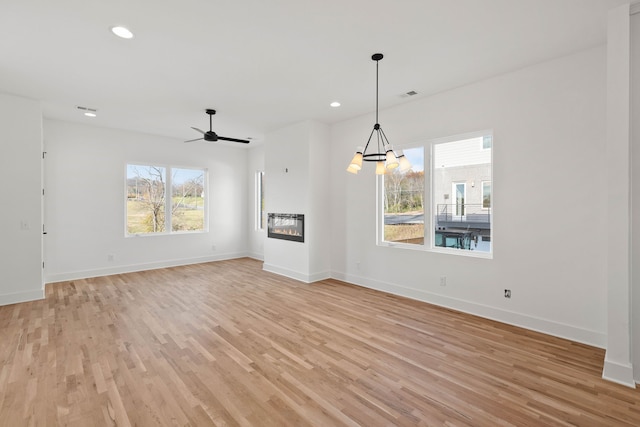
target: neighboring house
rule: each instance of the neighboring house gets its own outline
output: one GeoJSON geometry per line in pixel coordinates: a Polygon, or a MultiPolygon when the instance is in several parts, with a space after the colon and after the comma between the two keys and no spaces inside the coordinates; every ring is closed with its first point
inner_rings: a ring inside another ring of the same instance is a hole
{"type": "Polygon", "coordinates": [[[487,136],[436,144],[433,149],[433,191],[435,239],[434,245],[439,246],[486,251],[490,251],[491,223],[491,192],[492,136],[487,136]]]}

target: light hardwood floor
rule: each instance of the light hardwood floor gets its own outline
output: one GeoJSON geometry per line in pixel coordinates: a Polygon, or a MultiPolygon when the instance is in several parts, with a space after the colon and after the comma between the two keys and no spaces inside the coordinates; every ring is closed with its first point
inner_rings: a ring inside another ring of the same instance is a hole
{"type": "Polygon", "coordinates": [[[640,392],[600,379],[604,354],[602,350],[418,302],[329,280],[309,285],[261,271],[262,264],[249,258],[46,285],[46,300],[0,307],[0,426],[406,426],[640,426],[640,392]]]}

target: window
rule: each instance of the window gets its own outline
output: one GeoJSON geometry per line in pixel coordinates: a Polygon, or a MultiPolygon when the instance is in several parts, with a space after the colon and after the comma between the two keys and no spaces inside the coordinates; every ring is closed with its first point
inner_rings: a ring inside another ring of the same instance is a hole
{"type": "Polygon", "coordinates": [[[445,138],[425,143],[403,151],[413,166],[412,170],[403,173],[396,170],[383,175],[381,181],[379,228],[381,232],[380,244],[390,244],[401,247],[454,252],[464,254],[491,254],[492,206],[491,182],[492,174],[492,136],[488,131],[459,137],[445,138]],[[424,201],[429,201],[426,211],[424,201]],[[428,165],[426,175],[424,164],[428,165]]]}
{"type": "Polygon", "coordinates": [[[409,171],[401,172],[396,168],[383,177],[384,189],[384,210],[383,241],[388,242],[398,242],[416,245],[424,245],[424,205],[425,195],[424,188],[425,184],[424,171],[424,149],[420,147],[402,150],[413,167],[409,171]]]}
{"type": "Polygon", "coordinates": [[[491,238],[490,183],[492,166],[491,159],[491,134],[468,138],[454,138],[432,144],[432,198],[435,211],[434,220],[434,246],[459,250],[491,253],[491,238]]]}
{"type": "Polygon", "coordinates": [[[487,209],[491,207],[491,182],[489,181],[483,181],[482,184],[482,200],[483,208],[487,209]]]}
{"type": "Polygon", "coordinates": [[[482,138],[482,148],[485,149],[491,149],[492,147],[492,136],[490,135],[484,135],[482,138]]]}
{"type": "Polygon", "coordinates": [[[126,168],[126,235],[155,234],[164,234],[169,232],[206,231],[206,202],[205,197],[206,169],[176,168],[152,165],[128,164],[126,168]],[[165,214],[170,211],[170,215],[165,214]]]}
{"type": "Polygon", "coordinates": [[[255,216],[255,228],[258,230],[263,230],[266,226],[266,221],[264,187],[264,171],[256,171],[255,199],[255,205],[256,209],[255,216]]]}
{"type": "Polygon", "coordinates": [[[127,165],[127,234],[154,233],[161,233],[165,232],[165,215],[166,171],[165,167],[142,165],[127,165]]]}
{"type": "Polygon", "coordinates": [[[205,197],[204,186],[205,170],[199,169],[172,168],[171,179],[172,188],[171,203],[171,230],[175,232],[180,231],[205,231],[205,197]]]}

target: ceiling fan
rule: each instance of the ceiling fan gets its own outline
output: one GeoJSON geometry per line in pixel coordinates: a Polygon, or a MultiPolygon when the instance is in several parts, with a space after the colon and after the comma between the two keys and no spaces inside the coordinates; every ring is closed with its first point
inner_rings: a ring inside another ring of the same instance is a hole
{"type": "Polygon", "coordinates": [[[225,141],[235,142],[247,144],[251,142],[248,140],[232,138],[220,136],[215,133],[212,129],[212,115],[216,114],[216,110],[210,109],[206,109],[205,111],[209,116],[210,128],[211,129],[207,132],[195,127],[191,128],[203,134],[203,137],[185,141],[186,143],[195,141],[202,140],[213,142],[220,140],[225,141]]]}

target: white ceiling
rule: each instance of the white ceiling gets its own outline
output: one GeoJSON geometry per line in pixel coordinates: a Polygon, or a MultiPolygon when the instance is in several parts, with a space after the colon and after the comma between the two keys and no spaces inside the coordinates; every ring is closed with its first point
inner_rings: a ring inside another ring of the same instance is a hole
{"type": "Polygon", "coordinates": [[[215,108],[214,129],[220,135],[240,138],[253,137],[258,144],[267,132],[307,118],[332,123],[375,111],[375,64],[369,57],[379,51],[386,56],[380,63],[380,107],[384,108],[605,43],[607,11],[627,0],[162,0],[0,0],[0,91],[42,100],[45,117],[187,139],[199,136],[189,126],[207,129],[208,121],[204,108],[215,108]],[[136,35],[131,41],[117,38],[108,30],[115,25],[127,25],[136,35]],[[98,118],[83,117],[77,105],[98,109],[98,118]],[[413,89],[419,95],[409,98],[400,96],[413,89]],[[328,107],[334,99],[343,103],[341,108],[328,107]]]}

